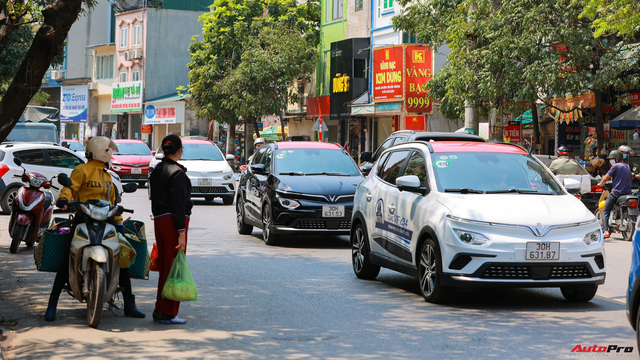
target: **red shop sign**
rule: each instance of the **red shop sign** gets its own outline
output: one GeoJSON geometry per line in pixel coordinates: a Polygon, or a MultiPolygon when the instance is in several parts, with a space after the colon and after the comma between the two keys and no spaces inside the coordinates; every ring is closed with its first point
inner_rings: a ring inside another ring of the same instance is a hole
{"type": "Polygon", "coordinates": [[[152,132],[152,125],[142,125],[141,132],[144,134],[151,134],[152,132]]]}
{"type": "Polygon", "coordinates": [[[373,85],[373,96],[374,102],[391,101],[397,101],[403,99],[403,57],[404,49],[402,45],[395,46],[373,49],[373,74],[374,78],[373,85]]]}
{"type": "Polygon", "coordinates": [[[521,143],[521,128],[519,122],[514,121],[505,123],[504,130],[504,142],[514,143],[518,144],[521,143]]]}
{"type": "Polygon", "coordinates": [[[406,130],[424,131],[426,130],[425,115],[407,115],[405,118],[405,126],[406,130]]]}
{"type": "Polygon", "coordinates": [[[405,85],[405,109],[406,113],[424,113],[431,114],[433,111],[433,106],[432,99],[426,96],[429,89],[428,82],[432,79],[434,63],[433,62],[433,52],[428,46],[423,46],[407,45],[405,57],[405,74],[406,78],[405,85]]]}

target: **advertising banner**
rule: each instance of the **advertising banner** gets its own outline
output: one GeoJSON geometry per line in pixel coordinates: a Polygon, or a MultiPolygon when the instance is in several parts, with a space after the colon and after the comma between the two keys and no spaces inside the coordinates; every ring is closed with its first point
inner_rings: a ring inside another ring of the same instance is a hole
{"type": "Polygon", "coordinates": [[[111,113],[137,112],[142,112],[143,90],[142,81],[134,81],[130,82],[112,83],[112,92],[111,113]]]}
{"type": "Polygon", "coordinates": [[[520,144],[522,141],[520,121],[506,121],[504,128],[504,141],[508,143],[520,144]]]}
{"type": "Polygon", "coordinates": [[[141,129],[142,134],[151,134],[152,132],[152,125],[143,125],[142,124],[141,129]]]}
{"type": "Polygon", "coordinates": [[[403,88],[404,82],[403,69],[403,59],[404,49],[402,45],[375,49],[373,51],[373,98],[374,102],[393,101],[403,100],[403,88]]]}
{"type": "Polygon", "coordinates": [[[61,86],[60,122],[77,123],[86,123],[88,119],[88,85],[76,85],[74,86],[61,86]]]}
{"type": "Polygon", "coordinates": [[[407,115],[405,118],[406,125],[405,123],[406,130],[424,131],[426,130],[425,115],[407,115]]]}
{"type": "Polygon", "coordinates": [[[162,106],[146,105],[144,113],[144,124],[174,124],[177,122],[176,113],[176,106],[162,106]]]}
{"type": "Polygon", "coordinates": [[[422,113],[431,114],[433,110],[432,98],[426,96],[429,89],[428,82],[432,79],[434,66],[433,50],[426,46],[407,45],[405,49],[405,109],[406,113],[422,113]]]}

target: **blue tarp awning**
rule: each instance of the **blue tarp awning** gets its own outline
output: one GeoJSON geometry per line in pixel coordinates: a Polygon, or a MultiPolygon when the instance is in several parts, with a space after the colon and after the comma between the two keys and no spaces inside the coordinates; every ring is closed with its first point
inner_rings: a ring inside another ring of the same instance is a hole
{"type": "Polygon", "coordinates": [[[640,127],[640,107],[635,107],[626,111],[612,120],[611,123],[611,128],[620,129],[629,129],[636,128],[640,127]]]}

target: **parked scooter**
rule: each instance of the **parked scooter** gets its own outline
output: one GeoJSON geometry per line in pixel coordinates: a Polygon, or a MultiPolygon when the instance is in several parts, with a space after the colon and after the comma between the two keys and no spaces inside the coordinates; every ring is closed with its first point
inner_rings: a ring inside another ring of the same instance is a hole
{"type": "MultiPolygon", "coordinates": [[[[72,188],[72,182],[65,173],[58,175],[58,181],[63,185],[72,189],[78,196],[78,201],[69,202],[68,209],[81,217],[81,221],[76,227],[71,239],[68,283],[70,287],[69,294],[81,302],[87,302],[87,321],[90,327],[96,328],[100,322],[105,302],[114,304],[114,298],[118,291],[118,284],[120,269],[120,244],[115,226],[108,223],[108,219],[126,212],[133,213],[134,211],[110,203],[104,200],[89,200],[83,202],[76,190],[72,188]]],[[[130,183],[123,186],[123,191],[129,193],[135,192],[137,188],[137,183],[130,183]]],[[[114,185],[112,191],[117,191],[114,185]]]]}
{"type": "MultiPolygon", "coordinates": [[[[609,216],[609,231],[612,232],[617,231],[621,233],[624,240],[628,241],[632,240],[636,230],[636,222],[640,214],[639,203],[639,198],[636,194],[622,195],[618,198],[609,216]]],[[[601,221],[601,212],[604,206],[605,199],[599,203],[599,208],[595,214],[597,219],[601,221]]],[[[607,185],[610,189],[610,181],[607,185]]]]}
{"type": "Polygon", "coordinates": [[[13,175],[20,178],[27,184],[19,189],[12,204],[12,211],[9,226],[9,232],[11,239],[10,252],[15,254],[21,242],[25,242],[28,247],[32,247],[41,237],[45,229],[49,227],[51,221],[53,210],[53,195],[47,189],[52,187],[57,189],[44,175],[34,172],[27,173],[20,159],[14,157],[14,163],[23,168],[23,175],[13,175]]]}

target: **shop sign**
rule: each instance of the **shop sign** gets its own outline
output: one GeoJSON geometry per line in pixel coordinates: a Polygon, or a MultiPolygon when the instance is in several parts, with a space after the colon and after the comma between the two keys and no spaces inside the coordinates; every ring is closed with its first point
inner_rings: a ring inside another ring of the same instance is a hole
{"type": "Polygon", "coordinates": [[[161,106],[147,105],[144,113],[145,117],[144,124],[175,124],[177,119],[176,116],[176,106],[161,106]]]}
{"type": "Polygon", "coordinates": [[[404,83],[403,70],[403,63],[404,47],[400,45],[398,46],[386,47],[373,50],[373,74],[374,78],[373,85],[373,100],[376,102],[401,100],[403,97],[403,87],[404,83]]]}
{"type": "Polygon", "coordinates": [[[375,112],[375,105],[371,104],[360,106],[355,106],[355,105],[351,107],[351,115],[359,115],[374,114],[375,112]]]}
{"type": "Polygon", "coordinates": [[[405,118],[405,126],[406,130],[424,131],[426,130],[425,115],[407,115],[405,118]]]}
{"type": "Polygon", "coordinates": [[[376,104],[376,113],[381,112],[400,112],[402,107],[402,103],[400,102],[395,102],[393,103],[380,103],[376,104]]]}
{"type": "Polygon", "coordinates": [[[60,122],[79,123],[86,123],[88,119],[88,85],[77,85],[75,86],[61,86],[60,122]]]}
{"type": "Polygon", "coordinates": [[[640,93],[632,93],[624,96],[625,98],[629,100],[631,104],[640,104],[640,93]]]}
{"type": "Polygon", "coordinates": [[[151,134],[152,132],[152,125],[142,125],[141,128],[141,133],[146,134],[151,134]]]}
{"type": "Polygon", "coordinates": [[[142,85],[142,81],[134,81],[130,82],[112,83],[112,90],[111,111],[112,113],[135,112],[142,112],[143,89],[142,85]]]}
{"type": "Polygon", "coordinates": [[[349,88],[350,82],[350,77],[346,74],[336,74],[336,76],[333,80],[333,85],[332,87],[333,93],[339,93],[348,92],[350,87],[349,88]]]}
{"type": "Polygon", "coordinates": [[[421,46],[407,45],[405,53],[405,74],[406,78],[405,85],[405,111],[408,113],[424,113],[431,114],[433,111],[433,105],[431,97],[427,97],[428,87],[428,82],[432,79],[434,66],[433,51],[426,46],[421,46]]]}
{"type": "Polygon", "coordinates": [[[519,121],[509,121],[505,122],[504,131],[503,130],[504,141],[508,143],[513,143],[517,144],[521,143],[522,139],[521,134],[521,127],[519,121]]]}

